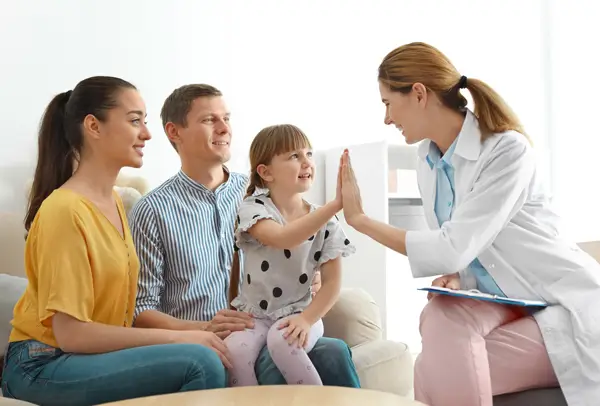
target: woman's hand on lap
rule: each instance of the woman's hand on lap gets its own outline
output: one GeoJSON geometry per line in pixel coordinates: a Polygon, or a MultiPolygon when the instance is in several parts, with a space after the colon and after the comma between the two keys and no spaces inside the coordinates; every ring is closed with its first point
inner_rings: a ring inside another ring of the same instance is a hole
{"type": "MultiPolygon", "coordinates": [[[[446,275],[441,276],[433,280],[432,286],[437,287],[441,287],[453,290],[460,290],[460,277],[458,271],[457,273],[446,275]]],[[[430,301],[436,294],[429,291],[427,298],[430,301]]]]}
{"type": "Polygon", "coordinates": [[[198,344],[209,348],[215,352],[219,357],[224,366],[228,369],[232,369],[232,365],[229,359],[230,355],[226,345],[221,338],[220,338],[214,333],[206,331],[192,330],[178,331],[175,340],[176,343],[183,343],[198,344]]]}

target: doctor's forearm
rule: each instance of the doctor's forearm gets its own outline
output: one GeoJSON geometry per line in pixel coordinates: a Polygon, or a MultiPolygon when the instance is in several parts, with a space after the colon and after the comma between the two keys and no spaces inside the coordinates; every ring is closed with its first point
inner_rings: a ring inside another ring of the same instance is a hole
{"type": "Polygon", "coordinates": [[[366,235],[383,245],[395,251],[404,255],[407,255],[406,248],[406,230],[400,229],[379,221],[373,219],[365,215],[363,215],[353,221],[350,225],[361,233],[366,235]]]}

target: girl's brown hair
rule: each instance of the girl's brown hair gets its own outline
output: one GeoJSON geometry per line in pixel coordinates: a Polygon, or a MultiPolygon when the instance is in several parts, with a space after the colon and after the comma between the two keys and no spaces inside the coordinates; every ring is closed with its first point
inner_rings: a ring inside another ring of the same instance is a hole
{"type": "Polygon", "coordinates": [[[500,96],[488,85],[481,80],[463,77],[444,54],[432,46],[421,42],[414,42],[399,47],[387,54],[379,67],[378,80],[388,86],[390,90],[408,94],[411,90],[414,83],[421,83],[430,91],[435,93],[446,107],[460,111],[466,107],[468,101],[460,93],[460,88],[466,88],[471,94],[474,104],[474,114],[478,120],[483,140],[493,134],[511,130],[521,133],[531,142],[517,116],[500,96]]]}
{"type": "MultiPolygon", "coordinates": [[[[255,137],[251,145],[249,154],[251,171],[245,199],[254,194],[257,188],[266,188],[267,185],[258,173],[257,169],[259,165],[269,165],[274,157],[281,154],[305,148],[312,148],[310,141],[303,131],[291,124],[282,124],[267,127],[261,130],[255,137]]],[[[234,252],[231,270],[229,292],[229,304],[238,294],[240,278],[239,250],[236,240],[234,247],[234,252]]],[[[237,221],[235,227],[237,229],[237,221]]]]}

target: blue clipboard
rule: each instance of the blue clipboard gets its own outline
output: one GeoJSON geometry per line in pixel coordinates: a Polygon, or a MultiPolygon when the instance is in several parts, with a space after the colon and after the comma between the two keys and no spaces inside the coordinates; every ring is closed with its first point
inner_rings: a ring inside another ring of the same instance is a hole
{"type": "Polygon", "coordinates": [[[530,300],[510,298],[483,293],[477,290],[456,290],[440,287],[426,287],[424,288],[418,288],[418,290],[451,296],[467,298],[492,302],[510,305],[522,306],[523,307],[544,308],[548,306],[546,302],[534,300],[530,300]]]}

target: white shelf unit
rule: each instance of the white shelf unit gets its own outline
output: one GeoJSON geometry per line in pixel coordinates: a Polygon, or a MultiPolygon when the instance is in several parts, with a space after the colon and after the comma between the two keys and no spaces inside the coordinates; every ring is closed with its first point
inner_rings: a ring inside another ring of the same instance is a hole
{"type": "MultiPolygon", "coordinates": [[[[426,302],[426,293],[415,290],[419,287],[430,284],[431,279],[414,279],[410,271],[408,260],[405,256],[385,247],[368,237],[359,233],[346,224],[342,211],[338,216],[349,238],[357,246],[357,253],[344,260],[343,267],[344,286],[362,288],[372,295],[380,308],[385,336],[389,339],[401,341],[407,343],[413,352],[420,350],[420,336],[418,330],[419,315],[426,302]]],[[[416,146],[391,144],[386,141],[380,141],[349,146],[351,161],[360,188],[364,212],[374,219],[406,230],[427,228],[425,221],[416,179],[416,146]],[[398,181],[395,189],[394,176],[398,181]],[[389,171],[399,171],[395,175],[389,171]]],[[[344,148],[340,147],[325,151],[325,201],[334,199],[335,194],[339,160],[344,148]]]]}

